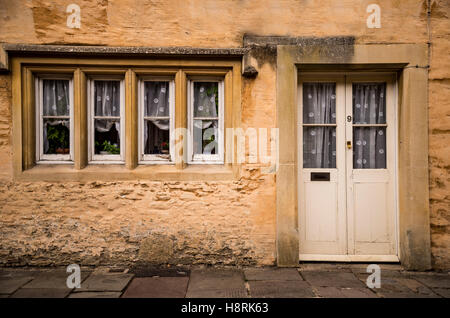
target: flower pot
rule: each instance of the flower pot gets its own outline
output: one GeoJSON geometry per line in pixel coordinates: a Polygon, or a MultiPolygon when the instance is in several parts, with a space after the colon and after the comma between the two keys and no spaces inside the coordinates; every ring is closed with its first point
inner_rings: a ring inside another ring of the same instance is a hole
{"type": "Polygon", "coordinates": [[[167,149],[162,149],[161,152],[163,154],[169,154],[169,150],[167,149]]]}

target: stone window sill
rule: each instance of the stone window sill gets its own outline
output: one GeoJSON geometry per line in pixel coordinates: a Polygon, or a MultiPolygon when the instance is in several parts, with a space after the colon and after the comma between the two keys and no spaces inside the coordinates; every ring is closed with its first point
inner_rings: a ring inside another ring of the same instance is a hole
{"type": "Polygon", "coordinates": [[[155,181],[231,181],[236,180],[235,174],[231,165],[190,165],[183,169],[178,169],[173,165],[141,165],[131,170],[122,165],[90,165],[80,170],[75,169],[73,165],[58,164],[60,165],[37,165],[18,174],[15,178],[20,181],[47,181],[45,182],[72,181],[86,182],[89,181],[134,181],[138,180],[155,181]]]}

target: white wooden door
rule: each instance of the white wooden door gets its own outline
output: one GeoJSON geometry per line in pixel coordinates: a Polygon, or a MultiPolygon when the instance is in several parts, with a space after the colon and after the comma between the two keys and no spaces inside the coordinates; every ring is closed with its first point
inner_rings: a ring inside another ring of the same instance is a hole
{"type": "Polygon", "coordinates": [[[346,77],[346,138],[347,191],[348,243],[348,255],[396,255],[396,231],[395,227],[396,203],[395,197],[396,128],[395,121],[396,115],[394,78],[390,76],[381,76],[373,75],[359,76],[355,75],[346,77]]]}
{"type": "Polygon", "coordinates": [[[345,110],[338,107],[345,104],[345,79],[343,75],[324,76],[316,76],[302,77],[299,83],[298,98],[301,106],[298,112],[298,126],[299,140],[303,143],[299,148],[299,168],[299,211],[300,253],[307,255],[312,254],[345,255],[347,250],[346,231],[346,207],[345,178],[345,148],[338,146],[338,141],[345,139],[345,110]],[[328,162],[324,161],[318,154],[324,146],[322,141],[308,147],[307,142],[315,139],[319,134],[323,136],[327,144],[332,143],[328,149],[328,162]],[[325,99],[330,108],[324,112],[318,109],[315,103],[323,103],[325,99]]]}
{"type": "Polygon", "coordinates": [[[298,121],[299,149],[298,153],[299,163],[299,201],[300,260],[341,261],[397,261],[396,222],[396,124],[395,78],[391,75],[379,75],[319,74],[317,75],[302,75],[299,81],[298,98],[299,102],[298,121]]]}

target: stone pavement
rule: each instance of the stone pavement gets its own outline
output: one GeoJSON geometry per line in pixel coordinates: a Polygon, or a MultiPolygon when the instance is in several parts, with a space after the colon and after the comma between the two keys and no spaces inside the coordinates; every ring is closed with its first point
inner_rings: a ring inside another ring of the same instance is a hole
{"type": "Polygon", "coordinates": [[[306,263],[297,268],[279,268],[269,267],[235,268],[231,267],[223,268],[197,267],[186,268],[178,267],[156,268],[137,267],[129,269],[125,268],[81,268],[81,289],[69,289],[66,285],[66,280],[69,274],[62,268],[0,268],[0,298],[31,298],[35,297],[64,298],[186,298],[291,298],[404,298],[441,297],[450,298],[450,273],[424,272],[411,272],[403,270],[399,265],[381,264],[381,288],[370,289],[364,284],[369,274],[366,272],[367,264],[317,263],[306,263]]]}

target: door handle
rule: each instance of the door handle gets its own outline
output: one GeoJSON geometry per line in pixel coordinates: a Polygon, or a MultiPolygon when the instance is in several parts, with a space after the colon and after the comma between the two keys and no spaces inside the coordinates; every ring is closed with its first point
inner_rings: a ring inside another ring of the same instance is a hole
{"type": "Polygon", "coordinates": [[[347,149],[351,149],[352,147],[352,142],[351,141],[347,141],[346,146],[347,144],[347,149]]]}

